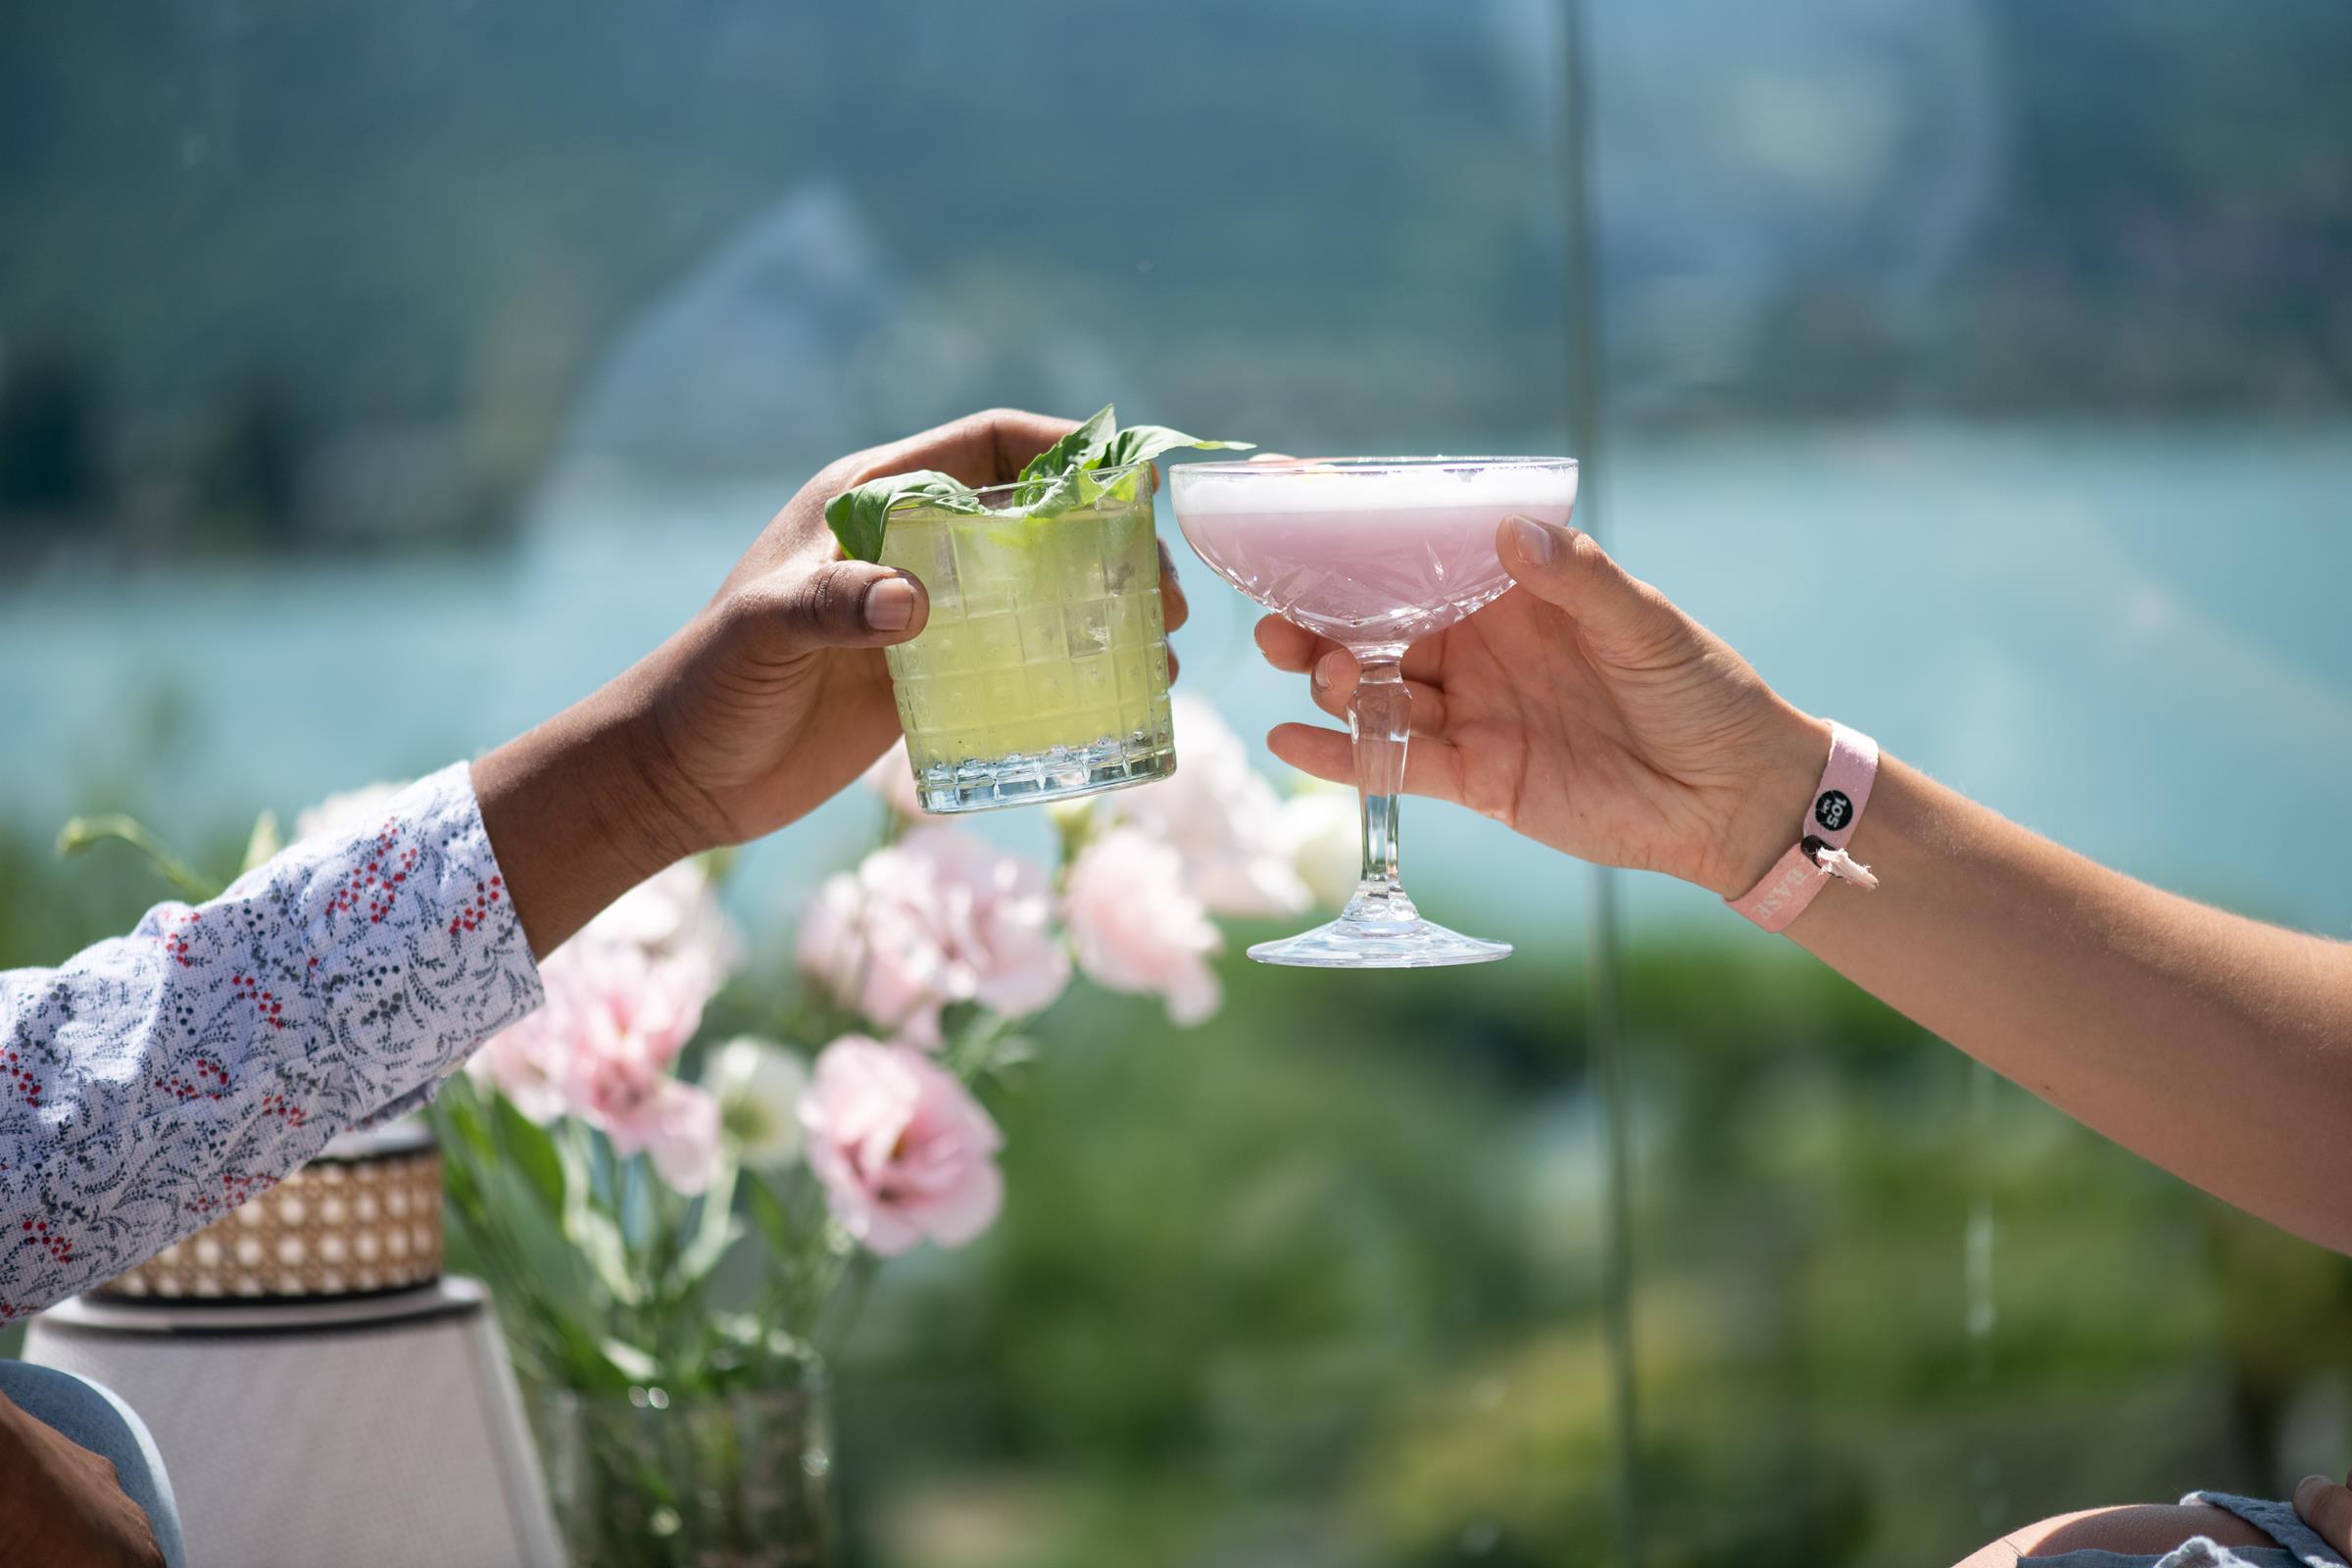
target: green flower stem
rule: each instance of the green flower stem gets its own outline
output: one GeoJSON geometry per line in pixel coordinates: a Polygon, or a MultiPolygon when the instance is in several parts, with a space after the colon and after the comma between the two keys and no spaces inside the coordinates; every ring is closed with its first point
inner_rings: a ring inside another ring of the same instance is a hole
{"type": "Polygon", "coordinates": [[[60,856],[73,856],[108,840],[125,843],[144,855],[161,876],[187,895],[192,903],[205,903],[219,897],[227,885],[202,877],[163,845],[141,822],[123,813],[71,818],[61,831],[56,848],[60,856]]]}

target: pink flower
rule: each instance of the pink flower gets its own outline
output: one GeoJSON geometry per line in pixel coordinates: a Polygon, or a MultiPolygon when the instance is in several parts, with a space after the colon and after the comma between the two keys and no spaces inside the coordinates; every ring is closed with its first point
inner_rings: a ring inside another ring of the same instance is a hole
{"type": "Polygon", "coordinates": [[[474,1081],[488,1085],[506,1097],[527,1119],[543,1124],[564,1113],[566,1107],[557,1074],[566,1051],[563,1029],[554,1021],[555,992],[551,986],[548,1000],[536,1010],[487,1040],[466,1062],[466,1070],[474,1081]]]}
{"type": "Polygon", "coordinates": [[[998,1129],[960,1082],[914,1047],[852,1035],[835,1040],[820,1055],[799,1108],[810,1166],[824,1185],[831,1213],[863,1247],[885,1257],[906,1252],[926,1237],[947,1247],[967,1244],[992,1223],[1002,1204],[1003,1181],[994,1157],[1003,1141],[998,1129]]]}
{"type": "Polygon", "coordinates": [[[292,838],[297,842],[319,835],[372,832],[383,824],[389,803],[407,786],[405,782],[376,782],[330,796],[296,814],[292,838]]]}
{"type": "Polygon", "coordinates": [[[617,1152],[624,1156],[644,1151],[662,1179],[683,1194],[704,1193],[716,1177],[720,1159],[721,1112],[717,1098],[702,1089],[665,1075],[655,1080],[648,1091],[602,1124],[617,1152]]]}
{"type": "Polygon", "coordinates": [[[566,947],[598,947],[622,944],[698,967],[713,992],[740,961],[741,939],[721,906],[715,885],[698,861],[690,859],[673,864],[627,892],[602,912],[566,947]]]}
{"type": "Polygon", "coordinates": [[[911,821],[924,816],[906,743],[903,738],[867,769],[862,781],[883,799],[895,813],[911,821]]]}
{"type": "Polygon", "coordinates": [[[1172,777],[1104,799],[1103,807],[1113,821],[1131,823],[1171,844],[1179,854],[1189,888],[1211,912],[1227,915],[1287,915],[1306,908],[1311,892],[1293,865],[1278,824],[1282,806],[1270,781],[1252,765],[1247,747],[1207,701],[1180,694],[1172,704],[1180,765],[1172,777]]]}
{"type": "Polygon", "coordinates": [[[654,956],[630,945],[592,945],[574,951],[571,961],[560,963],[549,1010],[555,1013],[560,997],[567,1050],[556,1075],[572,1109],[600,1125],[631,1117],[694,1033],[711,990],[696,959],[654,956]]]}
{"type": "Polygon", "coordinates": [[[686,1192],[702,1191],[715,1170],[719,1118],[714,1099],[670,1077],[669,1069],[695,1030],[717,981],[706,955],[694,952],[663,954],[596,933],[594,925],[540,964],[546,1004],[485,1044],[468,1064],[468,1071],[498,1088],[524,1114],[539,1122],[573,1114],[607,1134],[621,1153],[648,1151],[664,1179],[686,1192]]]}
{"type": "Polygon", "coordinates": [[[805,914],[798,952],[800,966],[841,1004],[855,1009],[872,1024],[924,1047],[940,1045],[940,1008],[952,1002],[972,1001],[1010,1017],[1039,1011],[1058,997],[1069,979],[1069,960],[1052,930],[1052,902],[1046,873],[1031,862],[950,827],[925,825],[868,856],[854,872],[829,877],[805,914]]]}
{"type": "Polygon", "coordinates": [[[1222,944],[1200,902],[1188,890],[1177,851],[1138,828],[1120,825],[1089,843],[1069,869],[1064,910],[1081,970],[1107,990],[1161,994],[1173,1020],[1186,1026],[1202,1021],[1216,1010],[1222,993],[1204,958],[1222,944]]]}

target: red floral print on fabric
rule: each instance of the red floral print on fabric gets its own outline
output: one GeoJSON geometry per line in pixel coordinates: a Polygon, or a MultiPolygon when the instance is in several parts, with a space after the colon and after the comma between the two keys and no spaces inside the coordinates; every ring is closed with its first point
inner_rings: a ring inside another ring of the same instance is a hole
{"type": "Polygon", "coordinates": [[[73,1241],[61,1231],[53,1232],[47,1221],[27,1219],[22,1222],[24,1241],[36,1244],[46,1250],[53,1262],[64,1263],[72,1260],[74,1254],[73,1241]]]}
{"type": "Polygon", "coordinates": [[[389,820],[376,835],[367,861],[355,866],[328,904],[332,912],[354,912],[365,903],[370,923],[380,924],[390,915],[410,874],[416,870],[421,854],[415,846],[400,850],[401,825],[389,820]]]}
{"type": "Polygon", "coordinates": [[[42,1102],[42,1080],[25,1064],[17,1049],[0,1050],[0,1082],[26,1105],[37,1108],[42,1102]]]}
{"type": "Polygon", "coordinates": [[[356,833],[327,829],[298,841],[204,906],[160,905],[125,938],[99,942],[56,967],[0,971],[0,1322],[24,1316],[122,1271],[255,1196],[314,1155],[336,1131],[413,1110],[480,1043],[537,1005],[543,992],[481,822],[463,762],[404,790],[356,833]]]}
{"type": "Polygon", "coordinates": [[[167,916],[162,934],[163,946],[168,956],[183,967],[194,967],[190,955],[189,932],[202,923],[201,910],[189,910],[184,913],[167,916]]]}
{"type": "Polygon", "coordinates": [[[475,896],[471,904],[460,906],[448,929],[453,937],[477,930],[489,916],[491,906],[502,903],[503,877],[495,874],[483,881],[478,879],[475,884],[475,896]]]}
{"type": "Polygon", "coordinates": [[[215,1215],[236,1207],[270,1190],[277,1184],[279,1177],[269,1173],[223,1173],[220,1179],[220,1187],[218,1192],[200,1195],[186,1203],[187,1211],[202,1215],[215,1215]]]}
{"type": "Polygon", "coordinates": [[[276,1029],[283,1029],[285,1025],[282,1018],[283,1004],[272,992],[262,988],[257,978],[242,973],[232,974],[230,983],[232,994],[252,1004],[256,1008],[262,1020],[276,1029]]]}
{"type": "Polygon", "coordinates": [[[194,1058],[188,1075],[169,1075],[155,1080],[156,1087],[183,1102],[200,1098],[217,1102],[223,1099],[229,1085],[229,1075],[221,1063],[209,1056],[199,1055],[194,1058]]]}

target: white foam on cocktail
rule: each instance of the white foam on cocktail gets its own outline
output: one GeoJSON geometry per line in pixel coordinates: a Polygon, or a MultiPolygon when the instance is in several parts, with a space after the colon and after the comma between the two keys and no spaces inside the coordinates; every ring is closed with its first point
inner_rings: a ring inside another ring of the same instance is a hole
{"type": "Polygon", "coordinates": [[[1529,463],[1448,468],[1436,465],[1349,469],[1286,466],[1179,469],[1172,486],[1180,527],[1199,555],[1244,593],[1303,626],[1362,650],[1405,645],[1443,629],[1507,591],[1511,581],[1496,553],[1495,536],[1503,517],[1517,513],[1553,526],[1567,521],[1576,492],[1576,469],[1566,465],[1529,463]]]}
{"type": "Polygon", "coordinates": [[[1197,514],[1342,513],[1359,515],[1397,511],[1419,512],[1460,508],[1554,511],[1572,506],[1578,485],[1576,469],[1534,466],[1447,469],[1437,466],[1392,468],[1298,467],[1268,465],[1252,472],[1240,466],[1187,474],[1183,510],[1197,514]]]}

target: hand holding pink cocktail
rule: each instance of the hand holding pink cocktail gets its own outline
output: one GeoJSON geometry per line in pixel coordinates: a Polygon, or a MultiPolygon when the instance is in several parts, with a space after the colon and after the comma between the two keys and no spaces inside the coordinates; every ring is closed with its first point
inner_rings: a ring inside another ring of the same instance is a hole
{"type": "Polygon", "coordinates": [[[1505,516],[1522,515],[1556,526],[1567,521],[1576,494],[1577,463],[1559,458],[1421,458],[1193,464],[1171,471],[1172,500],[1181,528],[1198,555],[1244,593],[1310,631],[1348,647],[1362,671],[1350,709],[1363,825],[1363,870],[1359,887],[1339,919],[1309,932],[1249,950],[1260,962],[1338,967],[1407,967],[1485,961],[1508,956],[1509,946],[1466,937],[1423,919],[1398,882],[1396,826],[1409,732],[1409,694],[1399,671],[1404,650],[1498,598],[1512,583],[1496,553],[1495,536],[1505,516]]]}

